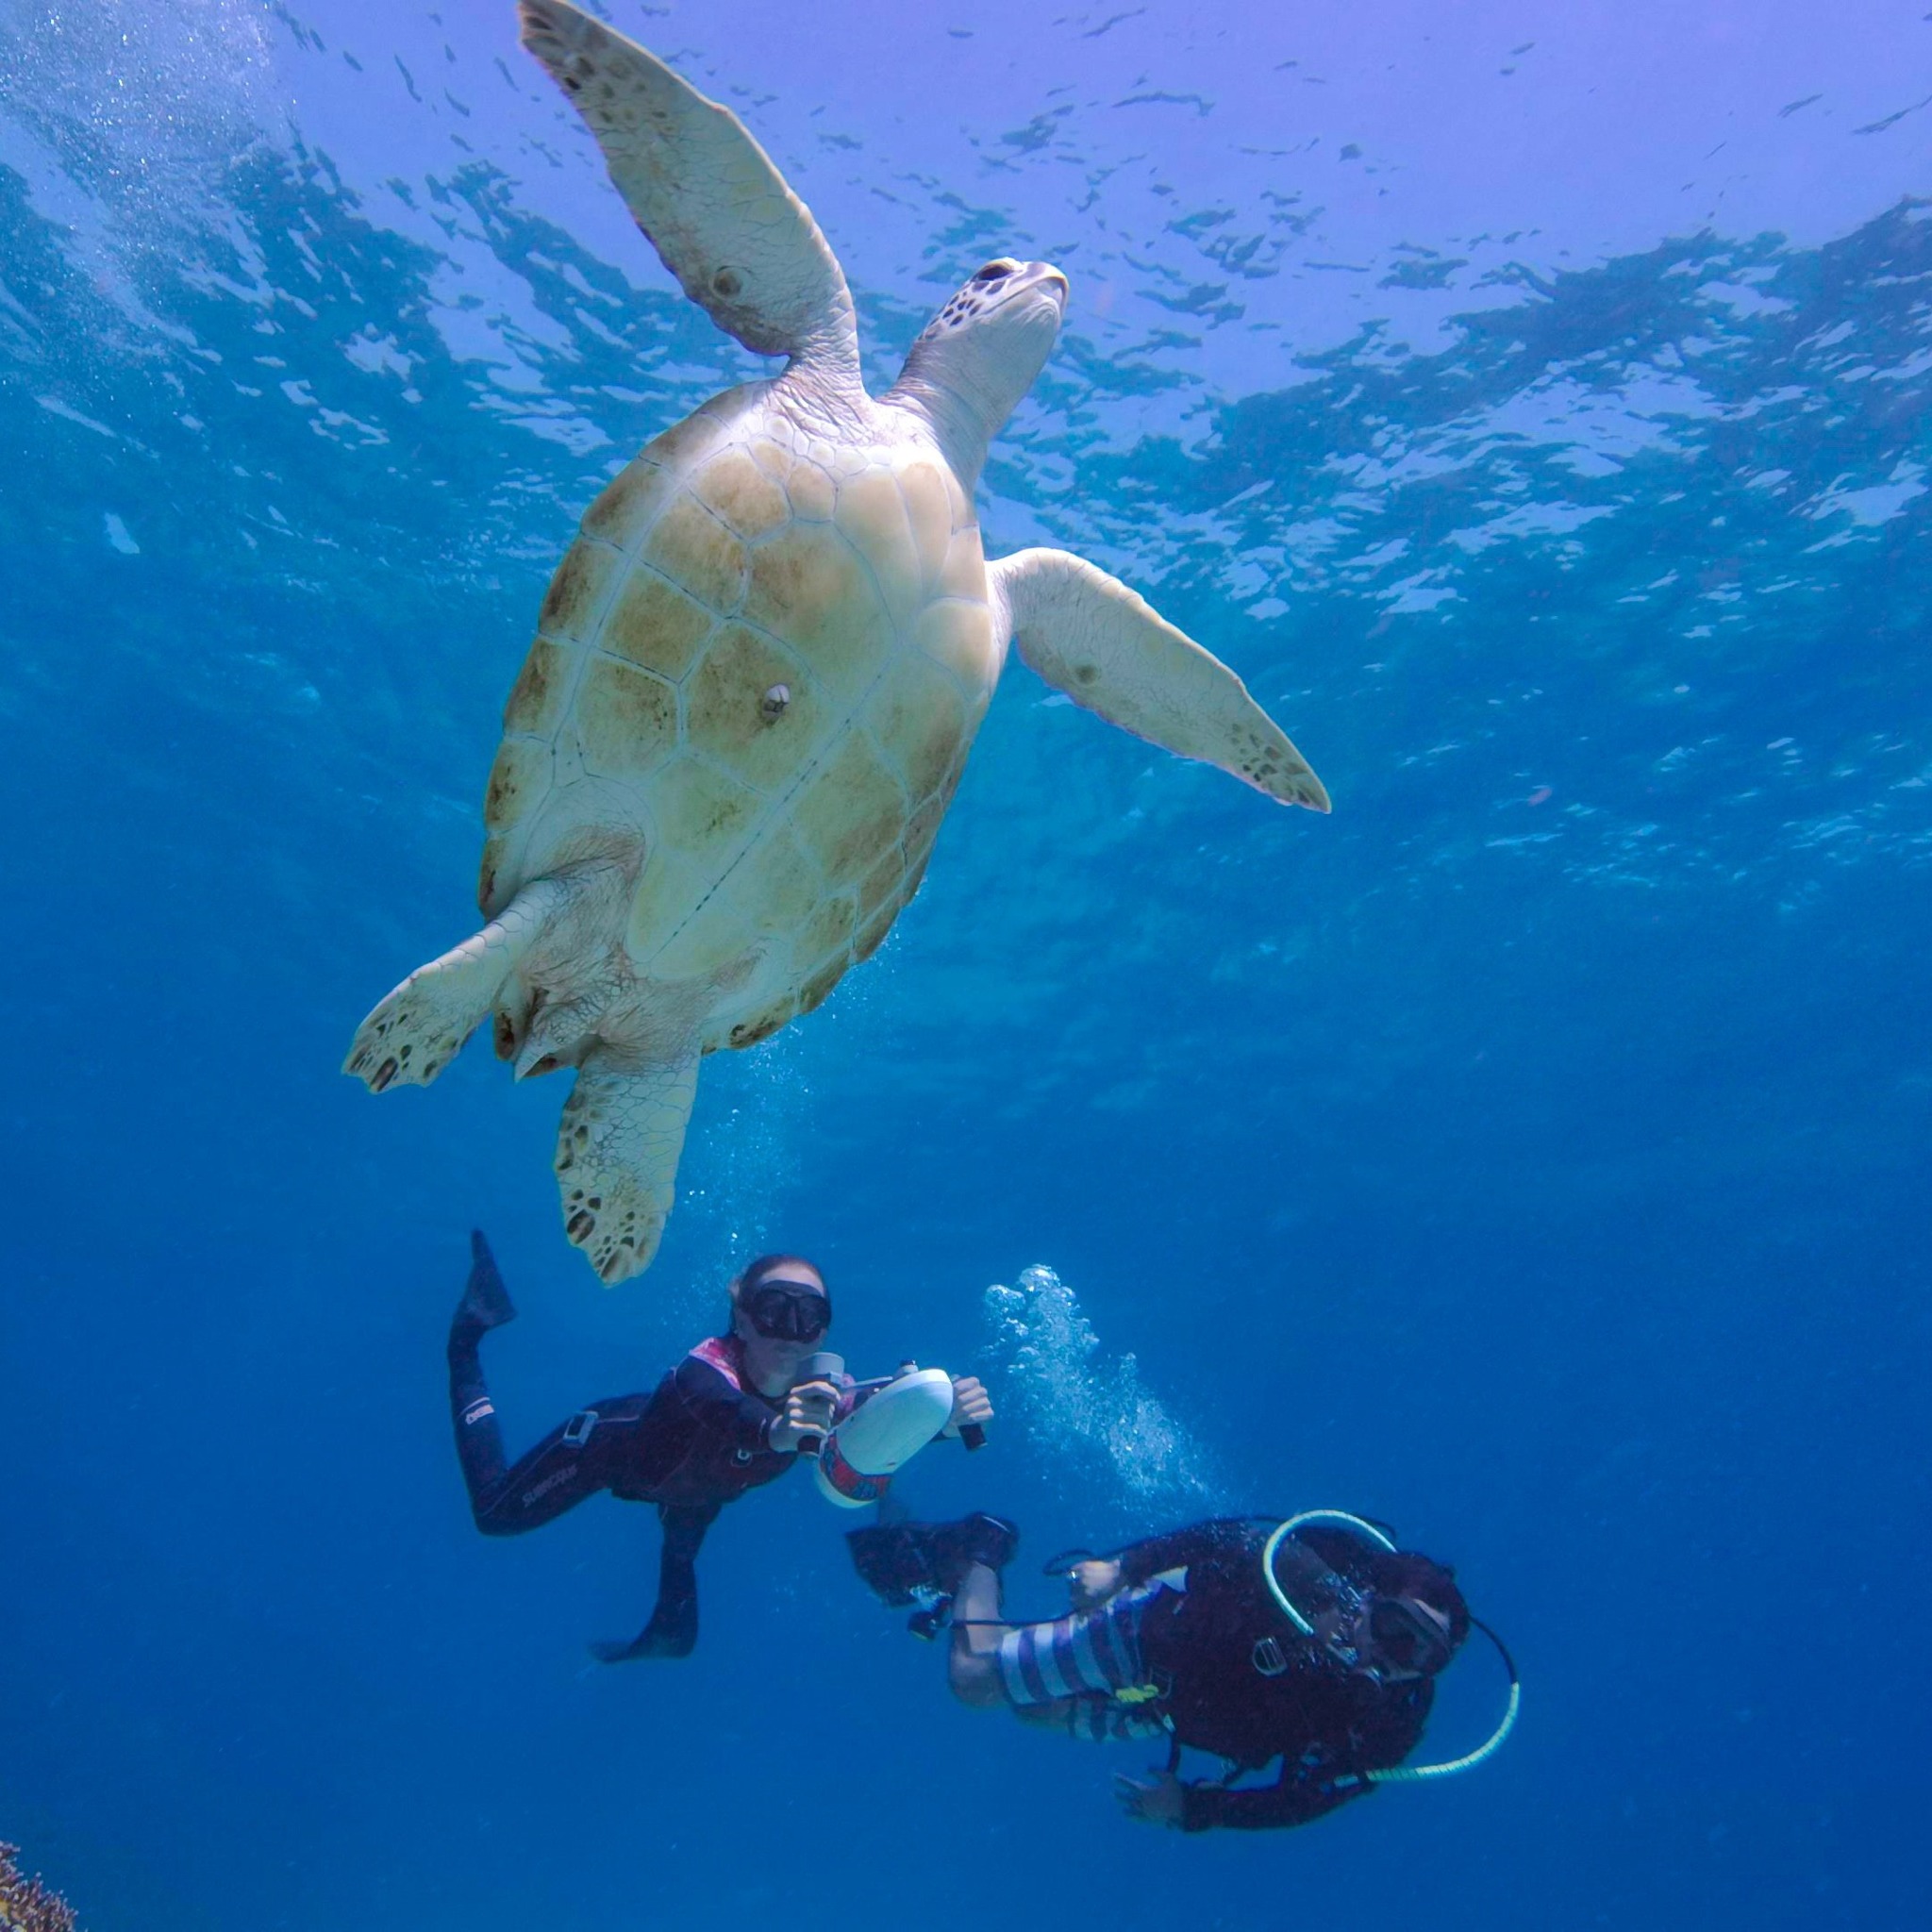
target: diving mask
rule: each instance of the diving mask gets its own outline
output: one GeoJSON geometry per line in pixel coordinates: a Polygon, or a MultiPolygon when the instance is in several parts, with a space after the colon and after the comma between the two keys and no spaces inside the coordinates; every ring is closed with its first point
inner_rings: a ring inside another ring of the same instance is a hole
{"type": "Polygon", "coordinates": [[[1369,1650],[1376,1665],[1376,1674],[1386,1682],[1412,1676],[1434,1676],[1445,1668],[1455,1654],[1447,1620],[1419,1600],[1407,1597],[1377,1598],[1369,1613],[1369,1650]]]}
{"type": "Polygon", "coordinates": [[[742,1297],[740,1305],[755,1331],[765,1339],[805,1342],[816,1341],[827,1331],[832,1318],[829,1296],[818,1287],[781,1278],[769,1278],[742,1297]]]}

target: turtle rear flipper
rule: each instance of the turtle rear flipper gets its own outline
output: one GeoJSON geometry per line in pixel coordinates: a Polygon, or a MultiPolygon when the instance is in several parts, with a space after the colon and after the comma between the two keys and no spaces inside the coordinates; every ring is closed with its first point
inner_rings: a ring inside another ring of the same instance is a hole
{"type": "Polygon", "coordinates": [[[562,1115],[555,1161],[567,1238],[583,1251],[608,1287],[642,1271],[654,1257],[675,1197],[675,1176],[694,1096],[699,1051],[695,1041],[673,1058],[642,1063],[598,1045],[586,1052],[562,1115]]]}
{"type": "Polygon", "coordinates": [[[396,1084],[429,1084],[489,1014],[520,962],[547,928],[565,901],[560,881],[544,877],[524,888],[499,917],[448,953],[416,970],[367,1016],[358,1030],[342,1068],[378,1093],[396,1084]]]}

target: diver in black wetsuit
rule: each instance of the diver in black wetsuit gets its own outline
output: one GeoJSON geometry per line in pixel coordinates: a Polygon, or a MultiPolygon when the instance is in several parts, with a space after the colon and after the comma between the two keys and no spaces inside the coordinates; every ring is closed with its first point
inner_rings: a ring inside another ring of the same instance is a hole
{"type": "MultiPolygon", "coordinates": [[[[848,1539],[861,1576],[888,1602],[930,1604],[935,1591],[953,1600],[950,1687],[965,1704],[1005,1708],[1083,1739],[1167,1738],[1169,1767],[1153,1779],[1116,1778],[1122,1807],[1135,1819],[1186,1829],[1285,1827],[1307,1823],[1369,1791],[1417,1746],[1433,1702],[1434,1679],[1461,1646],[1473,1621],[1450,1571],[1423,1556],[1398,1550],[1371,1524],[1328,1511],[1276,1526],[1241,1519],[1201,1523],[1100,1558],[1074,1552],[1047,1567],[1070,1582],[1074,1613],[1053,1622],[1013,1625],[1002,1616],[999,1574],[1018,1539],[1010,1524],[984,1515],[936,1527],[905,1524],[857,1532],[848,1539]],[[1223,1780],[1182,1782],[1177,1774],[1182,1746],[1220,1756],[1229,1768],[1223,1780]],[[1281,1760],[1274,1784],[1233,1789],[1233,1778],[1281,1760]]],[[[1481,1761],[1507,1735],[1516,1707],[1513,1666],[1510,1706],[1490,1745],[1434,1776],[1481,1761]]]]}
{"type": "MultiPolygon", "coordinates": [[[[695,1557],[709,1526],[724,1505],[787,1473],[803,1444],[817,1442],[854,1404],[849,1387],[820,1379],[792,1387],[797,1372],[829,1329],[832,1305],[822,1274],[802,1257],[773,1254],[754,1261],[731,1286],[733,1314],[729,1333],[702,1341],[650,1392],[603,1398],[558,1427],[514,1464],[508,1464],[500,1427],[479,1361],[484,1334],[514,1319],[515,1311],[483,1234],[473,1233],[473,1268],[447,1340],[451,1401],[458,1449],[476,1525],[486,1535],[515,1535],[545,1524],[599,1491],[658,1507],[662,1531],[658,1597],[652,1617],[634,1641],[591,1645],[602,1661],[688,1657],[698,1635],[695,1557]]],[[[991,1418],[991,1406],[976,1377],[954,1380],[954,1410],[945,1434],[991,1418]]]]}

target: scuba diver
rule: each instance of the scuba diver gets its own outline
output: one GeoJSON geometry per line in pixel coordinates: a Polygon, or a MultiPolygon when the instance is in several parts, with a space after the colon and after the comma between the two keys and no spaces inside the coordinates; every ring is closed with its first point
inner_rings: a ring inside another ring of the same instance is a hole
{"type": "MultiPolygon", "coordinates": [[[[652,1392],[605,1398],[580,1410],[511,1465],[479,1360],[482,1337],[517,1314],[484,1235],[472,1235],[473,1267],[447,1338],[451,1405],[457,1445],[476,1527],[487,1536],[514,1536],[548,1524],[597,1491],[657,1506],[662,1531],[658,1593],[651,1619],[635,1641],[591,1645],[600,1661],[686,1657],[694,1647],[698,1627],[695,1557],[722,1507],[788,1473],[802,1453],[822,1457],[819,1486],[846,1507],[882,1493],[887,1477],[860,1474],[835,1455],[848,1418],[887,1388],[913,1390],[916,1441],[894,1442],[891,1467],[939,1432],[975,1444],[993,1409],[979,1380],[925,1371],[885,1385],[854,1383],[834,1357],[815,1357],[833,1317],[823,1273],[801,1257],[774,1254],[755,1259],[730,1285],[731,1319],[726,1332],[698,1343],[652,1392]]],[[[893,1421],[883,1402],[868,1420],[893,1421]]]]}
{"type": "Polygon", "coordinates": [[[1117,1796],[1130,1818],[1189,1831],[1288,1827],[1312,1822],[1385,1782],[1431,1779],[1472,1768],[1494,1753],[1513,1725],[1520,1699],[1514,1664],[1488,1626],[1510,1676],[1504,1721],[1482,1748],[1447,1765],[1402,1766],[1422,1737],[1439,1674],[1456,1656],[1474,1621],[1447,1566],[1397,1547],[1376,1525],[1340,1511],[1309,1511],[1277,1524],[1243,1519],[1203,1522],[1104,1557],[1069,1551],[1045,1568],[1069,1583],[1073,1611],[1054,1621],[1015,1624],[1002,1614],[1001,1575],[1019,1536],[1003,1519],[980,1514],[951,1524],[883,1524],[847,1537],[859,1574],[887,1604],[920,1606],[911,1626],[931,1635],[951,1609],[949,1683],[969,1707],[1009,1707],[1024,1719],[1088,1740],[1168,1738],[1168,1765],[1150,1780],[1116,1776],[1117,1796]],[[1219,1780],[1183,1781],[1178,1775],[1183,1747],[1221,1756],[1227,1771],[1219,1780]],[[1280,1760],[1273,1784],[1239,1787],[1234,1780],[1280,1760]]]}

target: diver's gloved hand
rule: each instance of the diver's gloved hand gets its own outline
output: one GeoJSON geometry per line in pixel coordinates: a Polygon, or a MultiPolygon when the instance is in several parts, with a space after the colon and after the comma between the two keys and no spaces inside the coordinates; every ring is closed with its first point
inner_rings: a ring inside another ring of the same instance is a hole
{"type": "Polygon", "coordinates": [[[987,1391],[977,1377],[970,1376],[953,1377],[953,1408],[941,1434],[949,1438],[958,1439],[965,1426],[982,1426],[992,1420],[994,1411],[987,1391]]]}

